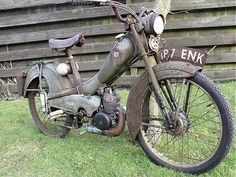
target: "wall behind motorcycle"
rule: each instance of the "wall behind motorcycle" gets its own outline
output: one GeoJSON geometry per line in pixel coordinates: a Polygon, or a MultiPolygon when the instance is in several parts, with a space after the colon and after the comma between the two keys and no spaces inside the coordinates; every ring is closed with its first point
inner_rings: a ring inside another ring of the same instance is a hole
{"type": "MultiPolygon", "coordinates": [[[[47,40],[51,38],[66,38],[81,32],[85,35],[87,41],[86,45],[81,48],[74,48],[75,59],[79,62],[82,75],[85,79],[92,77],[99,69],[102,64],[103,60],[115,42],[114,36],[123,31],[123,25],[116,20],[111,9],[107,7],[80,7],[76,6],[72,7],[70,0],[36,0],[32,1],[26,0],[0,0],[0,97],[12,96],[16,92],[15,77],[21,71],[30,68],[31,61],[46,59],[58,59],[55,61],[62,61],[66,58],[64,54],[53,53],[48,47],[47,40]]],[[[166,30],[163,36],[166,42],[170,44],[194,47],[208,51],[214,46],[217,46],[210,54],[205,73],[214,80],[235,80],[236,62],[235,54],[236,50],[235,28],[236,24],[235,15],[235,0],[173,0],[171,10],[167,20],[166,30]]],[[[118,85],[126,86],[131,84],[135,79],[143,70],[143,63],[139,62],[129,69],[124,76],[117,81],[118,85]]],[[[142,1],[138,0],[127,0],[127,3],[132,3],[131,7],[138,11],[143,6],[151,8],[156,6],[155,2],[142,1]]]]}

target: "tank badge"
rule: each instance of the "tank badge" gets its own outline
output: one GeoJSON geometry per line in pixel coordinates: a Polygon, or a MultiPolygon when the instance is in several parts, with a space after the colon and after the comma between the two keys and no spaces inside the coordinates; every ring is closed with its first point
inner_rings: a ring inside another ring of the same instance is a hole
{"type": "Polygon", "coordinates": [[[114,58],[118,58],[120,56],[120,52],[118,51],[114,51],[113,54],[114,58]]]}

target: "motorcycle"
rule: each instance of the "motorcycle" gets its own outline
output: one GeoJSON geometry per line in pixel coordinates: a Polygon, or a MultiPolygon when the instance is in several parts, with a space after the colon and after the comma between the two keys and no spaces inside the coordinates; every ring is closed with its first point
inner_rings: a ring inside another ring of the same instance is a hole
{"type": "Polygon", "coordinates": [[[234,131],[233,124],[233,116],[229,104],[214,82],[205,76],[202,71],[207,59],[207,54],[199,50],[185,47],[175,47],[161,48],[160,43],[165,23],[164,15],[143,7],[138,15],[127,5],[111,0],[94,0],[84,1],[80,0],[80,5],[110,6],[113,10],[117,19],[125,25],[125,32],[116,36],[117,41],[97,74],[89,80],[83,82],[79,72],[79,64],[75,63],[72,53],[72,46],[82,47],[85,42],[85,37],[81,34],[63,40],[49,39],[49,45],[51,49],[65,52],[68,57],[65,62],[57,65],[52,61],[36,61],[29,72],[22,72],[17,79],[17,84],[20,95],[28,99],[31,115],[37,127],[42,133],[56,138],[65,136],[71,129],[84,127],[87,133],[91,133],[113,137],[121,135],[124,130],[126,120],[132,141],[138,143],[151,161],[158,165],[186,173],[199,174],[209,171],[218,165],[227,155],[232,145],[234,131]],[[120,98],[116,92],[116,88],[113,84],[126,70],[138,60],[142,60],[145,66],[145,70],[130,89],[126,110],[120,105],[120,98]],[[130,16],[123,17],[119,9],[126,11],[130,16]],[[69,79],[69,75],[74,76],[69,79]]]}

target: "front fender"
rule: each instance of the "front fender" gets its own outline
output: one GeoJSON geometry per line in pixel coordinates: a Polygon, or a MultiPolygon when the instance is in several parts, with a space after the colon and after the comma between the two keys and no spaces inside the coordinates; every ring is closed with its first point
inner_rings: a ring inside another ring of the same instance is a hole
{"type": "MultiPolygon", "coordinates": [[[[145,71],[137,80],[133,86],[132,87],[130,91],[127,103],[127,119],[128,127],[131,139],[134,141],[140,128],[141,124],[142,115],[141,108],[145,102],[145,98],[144,98],[149,90],[149,85],[148,81],[147,74],[145,71]]],[[[186,78],[194,76],[195,74],[199,69],[199,68],[188,63],[176,61],[172,61],[174,62],[168,62],[159,64],[154,66],[153,69],[155,74],[158,81],[165,79],[176,78],[186,78]]]]}
{"type": "Polygon", "coordinates": [[[186,78],[194,76],[197,71],[200,71],[201,68],[198,67],[186,62],[176,61],[168,61],[170,62],[161,63],[157,65],[153,66],[153,70],[155,74],[158,81],[165,79],[172,78],[186,78]]]}
{"type": "MultiPolygon", "coordinates": [[[[56,70],[56,65],[53,63],[43,64],[42,74],[42,78],[43,76],[46,80],[48,85],[49,85],[49,89],[48,96],[53,95],[53,93],[58,93],[67,89],[71,89],[72,88],[72,84],[70,80],[67,76],[64,77],[58,74],[56,70]]],[[[39,78],[39,72],[38,65],[34,65],[28,73],[25,81],[24,92],[24,97],[27,98],[28,96],[28,92],[27,90],[30,86],[32,82],[39,78]]]]}

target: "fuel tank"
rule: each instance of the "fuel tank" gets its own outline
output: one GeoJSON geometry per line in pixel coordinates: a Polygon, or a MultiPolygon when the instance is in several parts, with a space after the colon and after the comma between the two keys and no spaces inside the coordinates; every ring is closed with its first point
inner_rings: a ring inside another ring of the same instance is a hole
{"type": "Polygon", "coordinates": [[[112,49],[111,51],[105,60],[100,70],[94,77],[87,81],[81,84],[79,88],[80,92],[84,94],[90,94],[94,93],[97,89],[105,84],[110,84],[116,80],[120,75],[122,75],[129,66],[129,63],[136,57],[138,52],[137,51],[135,44],[130,33],[126,33],[123,37],[118,39],[118,41],[112,49]]]}

